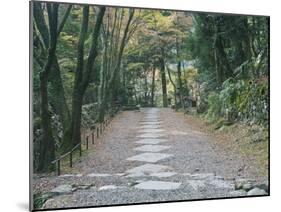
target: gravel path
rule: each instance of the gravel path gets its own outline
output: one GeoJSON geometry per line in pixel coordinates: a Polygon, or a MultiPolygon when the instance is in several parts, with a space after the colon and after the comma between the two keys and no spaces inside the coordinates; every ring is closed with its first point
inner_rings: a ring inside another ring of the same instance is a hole
{"type": "Polygon", "coordinates": [[[88,154],[82,157],[80,162],[74,163],[73,173],[65,173],[58,177],[50,177],[36,178],[34,182],[34,192],[52,192],[52,197],[44,204],[43,208],[52,208],[75,207],[152,202],[212,198],[246,195],[247,193],[235,190],[235,182],[245,178],[256,182],[265,180],[255,172],[241,169],[245,166],[242,158],[229,152],[223,151],[209,138],[204,134],[198,131],[192,130],[192,123],[188,123],[183,114],[176,113],[169,109],[146,108],[138,112],[129,111],[118,114],[111,123],[109,127],[97,143],[92,146],[88,154]]]}

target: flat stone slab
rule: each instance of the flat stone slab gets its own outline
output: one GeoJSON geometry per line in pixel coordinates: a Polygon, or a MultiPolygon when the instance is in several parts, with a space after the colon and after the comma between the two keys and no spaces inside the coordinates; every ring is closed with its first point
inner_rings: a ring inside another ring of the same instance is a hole
{"type": "Polygon", "coordinates": [[[125,176],[127,178],[131,178],[140,177],[147,176],[145,175],[147,174],[143,173],[139,172],[141,173],[132,173],[125,176]]]}
{"type": "Polygon", "coordinates": [[[194,190],[198,190],[200,188],[206,187],[204,181],[202,180],[189,180],[188,183],[194,190]]]}
{"type": "Polygon", "coordinates": [[[144,114],[143,118],[144,116],[143,120],[146,119],[159,119],[160,118],[159,114],[144,114]]]}
{"type": "Polygon", "coordinates": [[[62,175],[58,176],[63,178],[64,177],[81,177],[84,175],[80,174],[63,174],[65,175],[62,175]]]}
{"type": "Polygon", "coordinates": [[[143,154],[139,154],[126,159],[127,160],[140,161],[149,162],[153,163],[166,158],[168,158],[174,156],[170,154],[158,153],[141,153],[143,154]]]}
{"type": "Polygon", "coordinates": [[[150,121],[143,121],[139,123],[142,125],[159,125],[163,123],[160,121],[152,121],[154,122],[150,121]]]}
{"type": "Polygon", "coordinates": [[[145,118],[145,119],[140,121],[140,123],[147,122],[154,122],[152,123],[157,122],[162,122],[160,119],[156,118],[145,118]]]}
{"type": "Polygon", "coordinates": [[[97,190],[101,190],[99,191],[104,190],[108,190],[117,189],[117,186],[113,185],[106,185],[101,187],[97,190]]]}
{"type": "Polygon", "coordinates": [[[177,174],[176,172],[158,172],[156,173],[151,173],[150,176],[153,176],[161,178],[169,177],[173,176],[177,174]]]}
{"type": "Polygon", "coordinates": [[[156,111],[146,111],[142,113],[147,116],[149,115],[154,116],[155,115],[159,115],[159,110],[154,110],[156,111]]]}
{"type": "Polygon", "coordinates": [[[133,149],[136,151],[152,152],[157,152],[167,149],[171,148],[169,147],[171,146],[157,145],[145,145],[141,146],[133,149]]]}
{"type": "Polygon", "coordinates": [[[267,195],[267,192],[262,189],[258,188],[255,188],[247,192],[248,197],[249,196],[262,195],[267,195]]]}
{"type": "Polygon", "coordinates": [[[61,185],[51,190],[52,193],[63,194],[67,194],[72,192],[73,190],[72,186],[70,185],[61,185]]]}
{"type": "Polygon", "coordinates": [[[170,182],[162,181],[145,181],[147,182],[143,182],[134,186],[136,188],[141,189],[158,190],[169,190],[178,189],[181,184],[181,183],[170,182]]]}
{"type": "Polygon", "coordinates": [[[163,132],[166,130],[160,129],[142,129],[137,132],[144,133],[156,133],[163,132]]]}
{"type": "Polygon", "coordinates": [[[145,115],[143,120],[160,120],[160,119],[159,115],[151,114],[153,115],[149,114],[151,115],[145,115]]]}
{"type": "Polygon", "coordinates": [[[107,177],[112,176],[110,174],[96,173],[90,173],[92,174],[88,174],[87,176],[92,177],[107,177]]]}
{"type": "Polygon", "coordinates": [[[219,188],[230,189],[234,189],[234,184],[231,183],[223,180],[214,179],[216,180],[209,181],[208,183],[214,186],[219,188]]]}
{"type": "Polygon", "coordinates": [[[163,165],[153,164],[145,164],[128,170],[125,172],[129,173],[134,174],[138,174],[143,175],[148,174],[152,174],[166,171],[171,170],[171,168],[167,166],[163,165]]]}
{"type": "Polygon", "coordinates": [[[158,129],[162,127],[159,125],[143,125],[139,127],[136,128],[143,129],[158,129]]]}
{"type": "Polygon", "coordinates": [[[114,175],[119,176],[125,176],[127,174],[125,173],[117,173],[114,175]]]}
{"type": "Polygon", "coordinates": [[[153,139],[152,137],[152,139],[146,138],[147,139],[143,139],[136,141],[136,143],[141,144],[158,144],[163,142],[167,142],[169,140],[165,139],[157,138],[153,139]]]}
{"type": "Polygon", "coordinates": [[[233,191],[229,193],[231,197],[232,196],[234,197],[243,196],[247,196],[247,192],[243,190],[237,190],[233,191]]]}
{"type": "Polygon", "coordinates": [[[146,113],[142,115],[144,115],[144,117],[159,117],[160,114],[158,113],[146,113]]]}
{"type": "Polygon", "coordinates": [[[139,135],[136,137],[143,138],[157,138],[165,136],[166,135],[161,134],[151,133],[145,133],[140,135],[139,135]]]}
{"type": "Polygon", "coordinates": [[[183,173],[184,176],[186,176],[191,179],[198,180],[205,179],[203,180],[210,179],[214,179],[215,177],[214,173],[201,173],[195,174],[187,173],[183,173]]]}

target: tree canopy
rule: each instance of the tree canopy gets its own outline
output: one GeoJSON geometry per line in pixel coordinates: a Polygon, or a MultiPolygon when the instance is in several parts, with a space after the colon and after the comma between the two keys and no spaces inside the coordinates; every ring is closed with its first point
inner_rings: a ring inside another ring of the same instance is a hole
{"type": "Polygon", "coordinates": [[[259,16],[229,15],[141,9],[52,3],[33,2],[33,94],[34,140],[34,167],[40,172],[54,170],[51,162],[59,155],[81,142],[81,131],[95,127],[96,123],[102,122],[106,116],[110,116],[117,107],[125,109],[140,107],[171,107],[177,110],[189,111],[193,108],[211,120],[223,118],[230,121],[254,122],[263,125],[268,124],[268,76],[269,72],[268,18],[259,16]]]}

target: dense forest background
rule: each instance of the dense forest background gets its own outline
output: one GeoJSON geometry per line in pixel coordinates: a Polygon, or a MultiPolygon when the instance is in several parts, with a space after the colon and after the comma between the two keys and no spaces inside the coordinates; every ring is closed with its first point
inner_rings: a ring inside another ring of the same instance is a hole
{"type": "Polygon", "coordinates": [[[34,165],[36,172],[45,172],[53,170],[52,162],[58,155],[67,151],[80,142],[83,130],[95,128],[96,123],[102,122],[106,116],[110,116],[117,109],[135,109],[139,107],[169,107],[189,113],[197,112],[210,121],[220,121],[225,123],[242,122],[248,124],[256,124],[264,128],[268,127],[268,74],[269,51],[268,42],[268,18],[255,16],[226,15],[126,8],[118,8],[98,6],[89,6],[33,2],[33,71],[34,165]]]}

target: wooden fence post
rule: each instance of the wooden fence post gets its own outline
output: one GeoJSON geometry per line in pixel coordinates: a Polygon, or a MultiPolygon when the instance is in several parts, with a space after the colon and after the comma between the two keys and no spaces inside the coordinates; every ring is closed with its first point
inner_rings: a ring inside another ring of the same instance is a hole
{"type": "Polygon", "coordinates": [[[58,160],[57,163],[57,173],[59,177],[60,174],[60,160],[58,160]]]}
{"type": "Polygon", "coordinates": [[[81,158],[82,154],[82,143],[80,143],[79,150],[79,155],[81,158]]]}
{"type": "Polygon", "coordinates": [[[86,139],[86,148],[88,151],[88,142],[89,138],[88,140],[89,136],[87,136],[86,139]]]}
{"type": "Polygon", "coordinates": [[[70,166],[72,169],[72,150],[70,153],[70,166]]]}
{"type": "Polygon", "coordinates": [[[94,130],[92,133],[92,144],[94,144],[94,130]]]}

